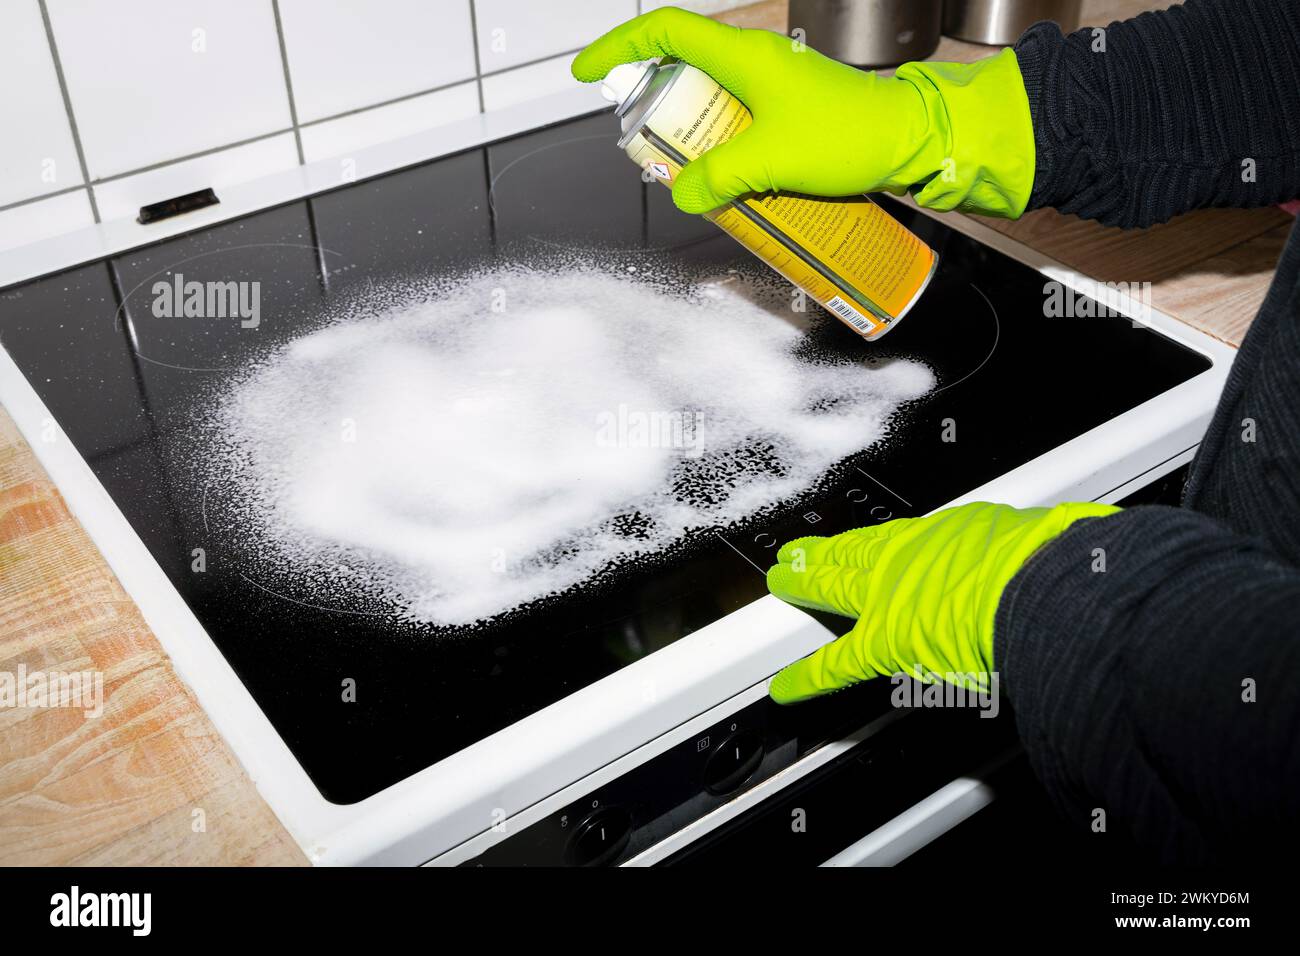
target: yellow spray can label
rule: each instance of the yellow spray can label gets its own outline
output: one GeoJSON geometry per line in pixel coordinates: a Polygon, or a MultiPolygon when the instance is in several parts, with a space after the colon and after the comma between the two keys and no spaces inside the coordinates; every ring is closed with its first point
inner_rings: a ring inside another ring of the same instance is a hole
{"type": "MultiPolygon", "coordinates": [[[[827,199],[798,195],[769,195],[741,198],[705,216],[864,337],[873,340],[888,331],[919,298],[937,267],[937,253],[866,196],[827,199]]],[[[650,78],[623,109],[624,134],[619,144],[644,171],[670,186],[684,164],[745,129],[753,120],[746,106],[706,74],[684,63],[673,61],[654,68],[650,78]]]]}

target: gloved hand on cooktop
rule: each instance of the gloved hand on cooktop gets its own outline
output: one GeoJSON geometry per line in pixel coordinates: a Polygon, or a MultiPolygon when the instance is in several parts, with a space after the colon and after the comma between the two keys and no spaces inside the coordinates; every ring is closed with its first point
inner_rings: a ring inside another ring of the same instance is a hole
{"type": "Polygon", "coordinates": [[[1114,506],[1089,503],[1068,503],[1049,508],[1018,509],[1005,505],[978,502],[947,509],[925,517],[901,519],[832,536],[799,538],[784,545],[767,576],[770,592],[793,604],[859,619],[845,635],[780,671],[771,682],[770,695],[779,703],[795,703],[863,680],[902,672],[924,681],[935,675],[974,690],[987,691],[995,664],[993,657],[994,619],[1004,588],[1037,550],[1081,518],[1106,516],[1120,510],[1114,506]]]}

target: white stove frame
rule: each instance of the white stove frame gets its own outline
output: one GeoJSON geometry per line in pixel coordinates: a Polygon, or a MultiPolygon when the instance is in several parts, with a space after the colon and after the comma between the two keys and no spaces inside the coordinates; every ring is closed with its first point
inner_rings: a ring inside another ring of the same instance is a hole
{"type": "MultiPolygon", "coordinates": [[[[8,354],[0,349],[0,400],[171,658],[174,667],[224,737],[278,818],[313,863],[400,865],[459,862],[764,695],[771,674],[834,636],[804,613],[769,595],[354,805],[333,804],[323,798],[80,455],[64,436],[42,440],[42,427],[53,417],[8,354]]],[[[1030,506],[1071,499],[1114,501],[1191,460],[1221,391],[1236,350],[1161,313],[1138,321],[1212,359],[1210,370],[951,502],[983,500],[1030,506]]],[[[337,162],[328,160],[223,192],[222,204],[147,228],[126,222],[102,225],[0,254],[0,288],[338,186],[337,162]]],[[[518,109],[491,114],[354,154],[358,179],[368,178],[594,110],[591,90],[579,90],[518,109]]],[[[977,224],[965,232],[1076,290],[1090,292],[1070,270],[991,229],[977,224]]],[[[757,795],[742,795],[690,829],[697,836],[751,805],[757,795]]],[[[836,754],[835,744],[809,755],[780,780],[793,780],[836,754]]],[[[1133,301],[1115,295],[1106,302],[1129,317],[1141,314],[1133,301]]],[[[636,862],[654,862],[656,854],[643,854],[636,862]]]]}

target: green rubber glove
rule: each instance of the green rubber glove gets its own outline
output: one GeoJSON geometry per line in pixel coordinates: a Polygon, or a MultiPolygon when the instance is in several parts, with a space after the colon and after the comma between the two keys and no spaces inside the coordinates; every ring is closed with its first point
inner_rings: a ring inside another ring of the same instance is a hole
{"type": "Polygon", "coordinates": [[[992,670],[994,618],[1003,590],[1034,552],[1080,518],[1110,515],[1119,508],[1093,503],[1068,503],[1049,508],[1016,509],[1009,506],[979,502],[943,510],[927,517],[902,519],[829,537],[805,537],[784,544],[767,576],[770,592],[792,604],[859,618],[850,632],[776,674],[769,692],[778,703],[793,703],[868,679],[903,672],[923,681],[934,675],[973,690],[988,690],[992,670]]]}
{"type": "Polygon", "coordinates": [[[892,78],[851,68],[777,33],[733,27],[670,6],[642,15],[611,30],[579,53],[571,66],[574,77],[587,82],[602,80],[613,66],[663,55],[679,57],[706,72],[748,106],[755,120],[748,129],[690,163],[674,182],[673,199],[684,212],[704,213],[748,192],[789,191],[821,196],[845,196],[883,190],[898,194],[914,188],[918,203],[937,210],[964,210],[1015,219],[1026,209],[1035,176],[1035,148],[1030,108],[1015,53],[1010,49],[973,64],[915,62],[904,64],[892,78]]]}

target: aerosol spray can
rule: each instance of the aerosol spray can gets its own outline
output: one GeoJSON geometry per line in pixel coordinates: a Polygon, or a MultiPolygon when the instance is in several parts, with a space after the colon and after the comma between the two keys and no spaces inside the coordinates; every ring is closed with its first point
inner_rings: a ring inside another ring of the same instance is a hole
{"type": "MultiPolygon", "coordinates": [[[[937,269],[938,255],[866,195],[828,200],[800,195],[765,195],[738,199],[705,216],[866,339],[875,340],[898,324],[920,297],[937,269]]],[[[746,106],[705,73],[672,57],[615,67],[601,86],[604,97],[616,104],[622,131],[619,146],[645,171],[670,187],[681,167],[714,146],[742,132],[753,120],[746,106]]]]}

